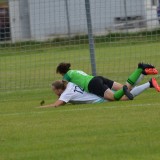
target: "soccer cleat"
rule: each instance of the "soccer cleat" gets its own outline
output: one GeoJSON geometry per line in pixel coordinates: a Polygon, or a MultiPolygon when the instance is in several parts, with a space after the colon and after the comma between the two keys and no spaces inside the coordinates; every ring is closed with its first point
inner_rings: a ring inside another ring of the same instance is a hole
{"type": "Polygon", "coordinates": [[[147,68],[145,69],[141,72],[145,75],[153,75],[158,74],[158,70],[155,68],[147,68]]]}
{"type": "Polygon", "coordinates": [[[156,67],[151,64],[146,64],[142,62],[143,63],[139,63],[138,65],[138,69],[139,68],[143,69],[142,74],[147,75],[153,75],[158,74],[158,70],[155,68],[156,67]]]}
{"type": "Polygon", "coordinates": [[[152,79],[148,82],[150,82],[150,86],[151,88],[155,88],[159,93],[160,91],[160,86],[159,86],[157,81],[156,78],[150,78],[152,79]]]}
{"type": "Polygon", "coordinates": [[[128,89],[128,88],[125,84],[123,87],[124,94],[129,98],[127,99],[133,100],[134,97],[133,96],[128,89]]]}
{"type": "Polygon", "coordinates": [[[146,64],[142,62],[143,63],[139,63],[138,66],[138,68],[142,68],[144,70],[147,68],[156,68],[154,66],[150,64],[146,64]]]}

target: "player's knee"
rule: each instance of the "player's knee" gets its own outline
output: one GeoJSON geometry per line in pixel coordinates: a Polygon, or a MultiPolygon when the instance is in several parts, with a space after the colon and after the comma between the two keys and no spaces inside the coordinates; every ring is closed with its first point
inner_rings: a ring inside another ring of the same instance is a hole
{"type": "Polygon", "coordinates": [[[107,89],[104,94],[104,98],[111,101],[115,100],[114,97],[114,92],[109,89],[107,89]]]}
{"type": "Polygon", "coordinates": [[[127,82],[126,81],[126,85],[129,91],[130,90],[134,87],[132,85],[127,82]]]}
{"type": "Polygon", "coordinates": [[[116,91],[124,87],[123,86],[123,85],[119,83],[115,82],[114,81],[112,88],[112,89],[116,91]]]}

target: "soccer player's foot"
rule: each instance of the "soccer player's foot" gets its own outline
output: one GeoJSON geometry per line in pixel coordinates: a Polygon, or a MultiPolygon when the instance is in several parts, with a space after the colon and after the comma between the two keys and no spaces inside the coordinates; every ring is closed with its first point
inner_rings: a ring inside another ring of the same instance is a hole
{"type": "Polygon", "coordinates": [[[125,84],[123,87],[124,94],[129,98],[127,99],[133,100],[134,97],[133,96],[128,89],[128,88],[125,84]]]}
{"type": "Polygon", "coordinates": [[[156,68],[151,64],[146,64],[142,62],[138,64],[138,68],[142,68],[144,70],[147,68],[156,68]]]}
{"type": "Polygon", "coordinates": [[[158,70],[155,68],[147,68],[145,69],[141,72],[145,75],[153,75],[158,74],[158,70]]]}
{"type": "Polygon", "coordinates": [[[150,86],[151,88],[155,88],[159,93],[160,91],[160,86],[159,86],[157,81],[156,78],[150,78],[152,79],[148,82],[150,82],[150,86]]]}
{"type": "Polygon", "coordinates": [[[138,66],[138,68],[142,68],[143,69],[142,74],[147,75],[153,75],[158,74],[158,70],[155,68],[156,67],[151,64],[139,63],[138,66]]]}

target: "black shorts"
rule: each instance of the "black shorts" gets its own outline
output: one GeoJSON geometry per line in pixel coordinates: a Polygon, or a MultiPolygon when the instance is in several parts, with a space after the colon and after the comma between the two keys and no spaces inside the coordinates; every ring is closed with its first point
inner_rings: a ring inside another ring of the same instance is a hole
{"type": "Polygon", "coordinates": [[[101,76],[97,76],[93,78],[90,82],[88,86],[88,88],[89,92],[95,94],[99,96],[104,97],[104,92],[109,88],[111,89],[113,85],[114,81],[111,80],[103,77],[101,76]]]}

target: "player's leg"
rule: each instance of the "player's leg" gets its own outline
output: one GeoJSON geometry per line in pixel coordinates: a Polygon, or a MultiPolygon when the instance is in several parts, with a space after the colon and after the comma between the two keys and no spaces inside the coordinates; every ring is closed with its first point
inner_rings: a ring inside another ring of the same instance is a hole
{"type": "Polygon", "coordinates": [[[119,83],[109,79],[101,76],[96,76],[99,77],[101,79],[102,79],[104,85],[106,85],[112,90],[116,91],[124,87],[123,86],[123,85],[119,83]]]}
{"type": "Polygon", "coordinates": [[[130,92],[127,86],[125,84],[122,89],[119,90],[114,93],[114,99],[116,100],[120,100],[124,95],[128,97],[128,99],[133,100],[133,96],[130,92]]]}
{"type": "Polygon", "coordinates": [[[111,89],[115,91],[119,90],[123,88],[123,85],[119,83],[114,81],[113,85],[111,89]]]}
{"type": "MultiPolygon", "coordinates": [[[[129,92],[132,94],[133,98],[145,91],[146,89],[150,88],[150,83],[148,82],[146,83],[145,83],[141,85],[135,87],[129,92]]],[[[124,96],[119,100],[128,100],[130,99],[126,96],[124,96]]]]}
{"type": "MultiPolygon", "coordinates": [[[[140,82],[144,77],[145,75],[158,74],[158,72],[155,68],[147,68],[146,69],[143,69],[141,74],[139,75],[140,74],[136,75],[138,74],[135,75],[139,78],[138,79],[135,77],[137,80],[134,80],[137,82],[133,83],[135,84],[130,86],[130,85],[131,84],[126,82],[126,84],[130,90],[132,86],[133,87],[139,83],[140,83],[140,82]]],[[[117,82],[114,82],[112,88],[112,89],[116,91],[122,88],[123,86],[123,85],[117,82]]],[[[141,67],[141,64],[142,65],[142,63],[139,63],[138,66],[141,67]]],[[[131,75],[134,76],[132,75],[136,73],[134,71],[131,75]]],[[[129,78],[127,79],[133,79],[131,78],[133,77],[129,78]]],[[[153,66],[151,65],[151,67],[155,67],[153,66]]],[[[149,67],[148,64],[147,65],[147,66],[148,67],[149,67]]],[[[143,65],[145,65],[146,65],[146,64],[144,64],[143,65]]],[[[142,67],[143,68],[144,68],[146,67],[142,67]]],[[[137,73],[137,70],[136,71],[137,73]]]]}
{"type": "MultiPolygon", "coordinates": [[[[143,66],[141,66],[146,64],[140,63],[139,62],[138,66],[144,68],[141,75],[139,77],[135,83],[134,86],[138,84],[144,77],[146,75],[153,75],[158,74],[158,70],[155,68],[147,68],[143,67],[143,66]]],[[[154,67],[153,64],[152,67],[154,67]]]]}
{"type": "Polygon", "coordinates": [[[97,76],[93,78],[90,82],[88,86],[88,88],[89,92],[105,98],[106,99],[111,101],[115,100],[114,96],[114,92],[111,89],[113,85],[114,81],[110,80],[100,76],[97,76]]]}
{"type": "MultiPolygon", "coordinates": [[[[147,70],[151,71],[148,73],[152,74],[150,73],[155,74],[159,73],[158,72],[153,65],[149,64],[140,63],[139,62],[138,67],[129,77],[126,83],[126,84],[128,88],[127,89],[124,85],[123,89],[121,89],[115,92],[114,97],[116,100],[120,100],[124,94],[130,99],[132,100],[133,98],[131,94],[130,94],[128,90],[131,90],[134,85],[135,85],[138,80],[139,82],[141,77],[142,78],[144,77],[140,75],[143,74],[147,74],[146,71],[147,70]],[[154,72],[151,72],[152,71],[154,72]]],[[[114,83],[113,86],[114,88],[114,83]]]]}
{"type": "Polygon", "coordinates": [[[133,98],[132,94],[130,94],[129,90],[131,90],[134,85],[138,83],[143,79],[144,75],[151,74],[157,74],[158,72],[153,65],[149,64],[140,63],[139,62],[138,67],[129,77],[126,83],[127,87],[125,86],[122,88],[123,85],[117,82],[113,82],[112,80],[112,86],[110,85],[109,80],[110,79],[106,79],[102,77],[101,78],[103,79],[103,83],[107,85],[111,89],[115,90],[116,92],[114,94],[114,98],[113,98],[111,93],[113,92],[109,90],[105,92],[104,97],[111,99],[112,97],[112,100],[117,100],[121,99],[122,96],[125,95],[130,99],[132,100],[133,98]]]}
{"type": "Polygon", "coordinates": [[[105,78],[101,76],[97,76],[97,77],[93,79],[97,80],[95,79],[99,80],[98,79],[100,80],[96,82],[100,82],[96,85],[94,86],[99,86],[99,89],[100,87],[102,91],[103,89],[104,94],[104,98],[110,100],[118,100],[124,95],[125,95],[130,99],[132,100],[133,98],[132,94],[129,91],[127,87],[128,86],[123,86],[123,85],[117,82],[111,80],[107,78],[105,78]],[[114,90],[115,92],[112,91],[114,90]]]}
{"type": "Polygon", "coordinates": [[[109,88],[104,92],[104,96],[102,96],[106,99],[110,101],[115,101],[114,94],[114,92],[109,88]]]}
{"type": "MultiPolygon", "coordinates": [[[[133,99],[133,95],[129,92],[128,88],[125,85],[122,89],[122,85],[118,83],[108,79],[107,80],[103,77],[99,77],[101,76],[97,77],[94,77],[89,85],[89,90],[90,92],[99,96],[103,97],[108,100],[118,100],[120,99],[125,95],[130,99],[132,100],[133,99]],[[120,89],[114,93],[111,89],[116,89],[117,86],[117,90],[119,86],[120,89]]],[[[129,88],[133,87],[132,86],[136,81],[141,74],[144,70],[144,69],[149,67],[153,68],[155,66],[148,64],[144,64],[140,63],[138,66],[138,69],[134,71],[131,75],[128,80],[132,80],[133,84],[128,83],[129,88]]]]}
{"type": "Polygon", "coordinates": [[[102,89],[100,90],[103,90],[104,94],[104,96],[103,96],[105,99],[113,101],[114,100],[118,100],[116,99],[115,99],[113,90],[117,92],[117,93],[119,96],[123,96],[124,94],[128,96],[127,97],[130,99],[133,99],[133,97],[128,90],[128,88],[117,82],[115,82],[107,78],[105,78],[101,76],[98,76],[95,78],[100,80],[97,82],[102,82],[98,84],[100,85],[97,84],[96,86],[100,86],[98,87],[102,89]],[[119,91],[116,91],[117,89],[119,91]]]}
{"type": "MultiPolygon", "coordinates": [[[[112,98],[113,96],[113,94],[110,88],[105,84],[104,85],[104,81],[103,77],[99,76],[97,76],[93,78],[90,82],[88,86],[88,88],[89,92],[98,95],[96,96],[104,97],[105,99],[110,98],[108,99],[109,101],[111,96],[112,98]],[[108,93],[107,95],[111,94],[110,96],[106,97],[105,91],[109,89],[111,91],[106,92],[108,93]]],[[[113,83],[112,81],[109,81],[110,85],[109,83],[110,87],[114,84],[113,83]]]]}
{"type": "Polygon", "coordinates": [[[160,92],[160,87],[156,79],[157,78],[151,78],[150,82],[149,80],[150,86],[150,88],[155,88],[156,90],[156,91],[160,92]]]}
{"type": "MultiPolygon", "coordinates": [[[[133,96],[134,97],[138,96],[140,94],[146,90],[146,89],[151,88],[156,88],[154,89],[158,92],[160,92],[160,87],[156,79],[157,78],[150,78],[152,79],[148,82],[138,86],[134,87],[130,92],[133,96]]],[[[128,100],[128,97],[124,96],[120,99],[123,100],[128,100]]]]}
{"type": "MultiPolygon", "coordinates": [[[[140,63],[139,62],[138,67],[129,77],[127,81],[127,82],[133,86],[136,84],[137,84],[141,81],[144,76],[142,75],[146,75],[157,74],[158,72],[153,65],[150,64],[140,63]]],[[[129,85],[128,88],[130,87],[129,85]]]]}

